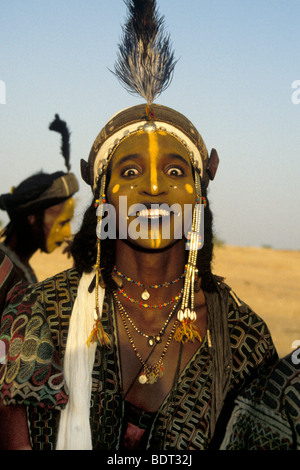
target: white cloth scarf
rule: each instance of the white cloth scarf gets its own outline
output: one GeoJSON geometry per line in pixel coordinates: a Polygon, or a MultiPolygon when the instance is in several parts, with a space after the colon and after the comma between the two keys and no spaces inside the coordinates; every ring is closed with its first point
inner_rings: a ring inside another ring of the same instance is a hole
{"type": "MultiPolygon", "coordinates": [[[[77,297],[74,304],[70,321],[69,329],[64,361],[64,375],[67,387],[69,398],[66,408],[61,411],[56,450],[92,450],[92,443],[90,423],[90,403],[92,384],[92,371],[94,363],[96,347],[96,343],[87,346],[87,340],[93,328],[95,320],[95,291],[89,293],[88,289],[93,279],[95,272],[88,274],[83,274],[80,280],[78,288],[77,297]]],[[[102,312],[104,294],[105,290],[99,287],[99,311],[102,312]]]]}

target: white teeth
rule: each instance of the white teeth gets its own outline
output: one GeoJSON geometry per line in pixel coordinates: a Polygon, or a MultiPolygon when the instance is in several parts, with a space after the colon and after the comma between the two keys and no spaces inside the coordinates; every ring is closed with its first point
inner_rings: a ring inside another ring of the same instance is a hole
{"type": "Polygon", "coordinates": [[[138,212],[137,215],[141,217],[149,218],[153,218],[170,216],[170,212],[164,209],[160,209],[156,208],[157,209],[144,209],[138,212]]]}

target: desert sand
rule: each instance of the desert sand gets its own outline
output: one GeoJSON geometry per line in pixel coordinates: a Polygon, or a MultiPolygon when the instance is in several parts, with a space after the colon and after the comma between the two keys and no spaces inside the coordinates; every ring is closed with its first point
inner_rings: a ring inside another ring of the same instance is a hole
{"type": "MultiPolygon", "coordinates": [[[[213,272],[225,277],[225,282],[230,285],[238,297],[251,306],[254,311],[265,320],[271,332],[272,337],[280,357],[290,353],[296,346],[296,342],[300,343],[300,251],[282,251],[265,248],[225,246],[216,246],[213,264],[213,272]]],[[[31,261],[39,280],[42,280],[72,266],[72,260],[68,259],[60,249],[49,255],[40,253],[35,254],[31,261]]]]}

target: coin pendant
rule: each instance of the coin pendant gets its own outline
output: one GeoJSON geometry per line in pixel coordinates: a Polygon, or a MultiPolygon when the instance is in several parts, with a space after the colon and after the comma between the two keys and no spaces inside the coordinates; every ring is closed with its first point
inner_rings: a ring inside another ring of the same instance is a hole
{"type": "Polygon", "coordinates": [[[154,384],[157,380],[157,377],[155,373],[153,372],[151,372],[149,376],[149,379],[148,380],[150,385],[154,384]]]}
{"type": "Polygon", "coordinates": [[[150,295],[148,291],[147,290],[146,288],[141,295],[142,299],[144,300],[148,300],[150,297],[150,295]]]}
{"type": "Polygon", "coordinates": [[[147,378],[145,374],[143,372],[139,377],[138,381],[139,381],[140,384],[146,384],[147,382],[147,378]]]}

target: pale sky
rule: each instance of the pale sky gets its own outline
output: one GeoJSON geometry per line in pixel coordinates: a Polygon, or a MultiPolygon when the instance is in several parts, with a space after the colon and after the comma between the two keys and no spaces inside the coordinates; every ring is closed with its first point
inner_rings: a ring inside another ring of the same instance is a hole
{"type": "MultiPolygon", "coordinates": [[[[171,85],[156,101],[161,104],[172,107],[186,115],[199,130],[209,151],[216,147],[220,158],[220,165],[216,178],[210,185],[209,197],[215,217],[215,230],[218,237],[230,245],[253,246],[269,245],[277,249],[300,250],[300,42],[299,38],[300,0],[159,0],[159,11],[165,16],[166,31],[170,33],[178,62],[171,85]]],[[[0,146],[1,156],[0,193],[8,192],[25,178],[38,171],[52,172],[65,169],[60,152],[60,136],[47,128],[57,112],[67,123],[71,131],[71,168],[81,181],[73,229],[78,230],[84,210],[91,200],[90,190],[80,178],[80,158],[87,158],[94,139],[112,114],[143,101],[128,94],[109,70],[113,68],[125,13],[123,0],[0,0],[0,121],[0,146]]],[[[7,222],[5,213],[0,212],[0,220],[7,222]]]]}

